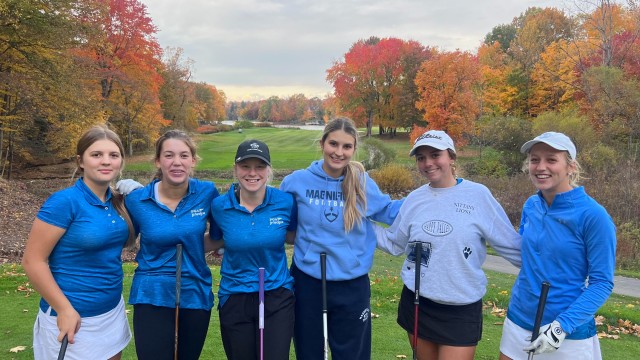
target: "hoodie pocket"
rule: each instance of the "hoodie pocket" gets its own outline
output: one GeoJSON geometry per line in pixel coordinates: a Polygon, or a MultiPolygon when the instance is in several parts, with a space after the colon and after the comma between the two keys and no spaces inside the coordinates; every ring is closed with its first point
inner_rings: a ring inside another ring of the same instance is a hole
{"type": "Polygon", "coordinates": [[[320,269],[320,253],[325,252],[327,255],[327,278],[330,280],[340,280],[351,279],[352,277],[353,270],[358,268],[362,265],[357,256],[354,255],[351,249],[348,245],[333,245],[328,248],[319,246],[312,243],[302,260],[306,265],[317,265],[318,273],[320,269]]]}

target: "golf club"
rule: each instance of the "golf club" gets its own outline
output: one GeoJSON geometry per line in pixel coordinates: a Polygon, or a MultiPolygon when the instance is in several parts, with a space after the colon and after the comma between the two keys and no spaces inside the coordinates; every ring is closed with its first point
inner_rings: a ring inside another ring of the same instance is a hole
{"type": "Polygon", "coordinates": [[[59,354],[57,359],[59,360],[63,360],[64,359],[68,343],[68,337],[69,336],[65,335],[62,340],[60,349],[59,354]]]}
{"type": "Polygon", "coordinates": [[[260,343],[260,360],[264,360],[264,281],[265,269],[261,267],[259,269],[259,321],[260,343]]]}
{"type": "Polygon", "coordinates": [[[326,275],[326,253],[320,253],[321,276],[322,290],[322,302],[323,324],[324,348],[324,359],[328,360],[329,349],[328,342],[328,321],[327,316],[328,312],[327,305],[326,275]]]}
{"type": "Polygon", "coordinates": [[[414,246],[415,258],[415,286],[414,309],[415,307],[414,316],[414,321],[413,346],[413,360],[417,360],[418,333],[419,304],[420,283],[421,271],[420,273],[421,263],[421,259],[422,245],[420,242],[416,242],[414,246]]]}
{"type": "Polygon", "coordinates": [[[176,244],[176,289],[175,314],[175,330],[174,353],[174,360],[178,360],[178,339],[179,317],[180,298],[181,284],[181,277],[182,255],[182,244],[176,244]]]}
{"type": "MultiPolygon", "coordinates": [[[[550,283],[543,280],[538,305],[534,322],[534,326],[532,331],[531,340],[532,344],[536,340],[539,335],[540,328],[547,297],[550,287],[550,283]]],[[[533,351],[529,351],[528,360],[533,359],[534,353],[533,351]]]]}

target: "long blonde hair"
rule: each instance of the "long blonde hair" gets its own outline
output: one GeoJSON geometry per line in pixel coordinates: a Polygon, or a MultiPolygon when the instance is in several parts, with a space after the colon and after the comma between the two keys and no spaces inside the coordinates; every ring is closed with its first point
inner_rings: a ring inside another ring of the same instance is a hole
{"type": "MultiPolygon", "coordinates": [[[[350,232],[357,223],[359,227],[362,223],[362,218],[365,217],[367,204],[366,197],[365,168],[360,162],[354,161],[350,161],[344,169],[344,179],[342,183],[342,190],[345,199],[344,216],[344,226],[346,232],[350,232]]],[[[358,139],[356,127],[352,120],[343,117],[339,117],[331,120],[325,127],[321,140],[322,145],[330,133],[341,130],[350,135],[354,138],[354,149],[357,149],[357,143],[358,139]]]]}
{"type": "MultiPolygon", "coordinates": [[[[116,133],[105,126],[94,126],[85,132],[78,141],[76,147],[76,155],[77,167],[73,176],[78,172],[82,174],[84,173],[83,169],[79,165],[79,159],[81,159],[86,150],[95,142],[101,140],[108,140],[116,144],[119,150],[122,161],[121,172],[124,167],[124,162],[125,152],[120,138],[116,133]]],[[[132,247],[135,243],[135,232],[133,224],[125,205],[123,195],[111,188],[112,196],[112,205],[127,224],[129,232],[129,236],[125,244],[125,247],[132,247]]]]}

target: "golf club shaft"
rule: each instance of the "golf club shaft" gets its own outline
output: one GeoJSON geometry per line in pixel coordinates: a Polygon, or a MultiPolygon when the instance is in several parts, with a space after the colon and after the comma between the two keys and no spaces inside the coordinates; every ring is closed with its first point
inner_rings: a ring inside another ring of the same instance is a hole
{"type": "Polygon", "coordinates": [[[260,342],[260,360],[264,360],[264,283],[265,269],[261,267],[259,270],[259,320],[260,342]]]}
{"type": "MultiPolygon", "coordinates": [[[[550,283],[543,280],[538,305],[534,322],[534,326],[532,332],[531,338],[531,342],[535,341],[539,335],[539,332],[542,320],[547,297],[550,287],[550,283]]],[[[530,351],[528,357],[529,360],[533,359],[533,351],[530,351]]]]}
{"type": "Polygon", "coordinates": [[[417,359],[418,332],[419,316],[420,281],[421,275],[421,261],[422,245],[420,242],[416,242],[414,246],[415,260],[415,276],[414,283],[415,287],[414,306],[414,321],[413,348],[413,360],[417,359]]]}
{"type": "Polygon", "coordinates": [[[326,277],[326,253],[320,253],[321,276],[322,292],[322,302],[323,324],[324,348],[324,359],[328,360],[329,347],[328,346],[328,313],[327,300],[326,277]]]}
{"type": "Polygon", "coordinates": [[[174,352],[174,360],[178,360],[178,354],[179,316],[180,299],[181,285],[181,277],[182,255],[182,244],[177,244],[176,247],[176,291],[175,314],[175,329],[174,352]]]}
{"type": "Polygon", "coordinates": [[[68,343],[68,337],[69,336],[65,335],[62,340],[60,349],[59,354],[57,359],[59,360],[63,360],[64,359],[68,343]]]}

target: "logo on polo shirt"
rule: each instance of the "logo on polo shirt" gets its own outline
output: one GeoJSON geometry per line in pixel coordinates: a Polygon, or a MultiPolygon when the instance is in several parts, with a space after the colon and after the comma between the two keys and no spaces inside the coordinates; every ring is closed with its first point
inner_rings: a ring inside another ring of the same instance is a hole
{"type": "Polygon", "coordinates": [[[199,208],[201,209],[192,209],[191,211],[191,215],[192,217],[201,216],[205,216],[205,213],[204,208],[199,208]]]}
{"type": "Polygon", "coordinates": [[[280,225],[284,223],[284,221],[279,217],[275,218],[271,218],[269,219],[270,223],[270,225],[280,225]]]}

